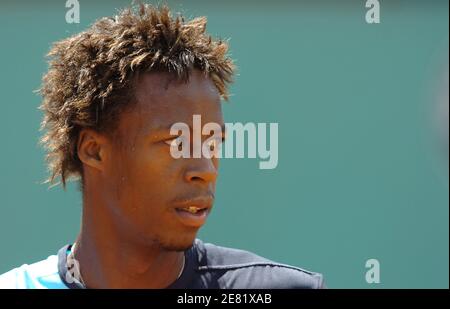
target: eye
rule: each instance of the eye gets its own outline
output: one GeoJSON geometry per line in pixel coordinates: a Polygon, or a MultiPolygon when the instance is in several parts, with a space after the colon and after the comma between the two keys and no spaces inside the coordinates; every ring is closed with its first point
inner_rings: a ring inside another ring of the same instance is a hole
{"type": "Polygon", "coordinates": [[[180,151],[182,151],[183,143],[183,141],[181,137],[175,137],[175,138],[164,141],[167,144],[171,147],[178,147],[176,148],[180,151]]]}
{"type": "Polygon", "coordinates": [[[214,151],[217,147],[217,140],[211,140],[208,142],[208,146],[210,150],[210,151],[214,151]]]}
{"type": "Polygon", "coordinates": [[[224,141],[224,138],[221,139],[217,138],[218,139],[213,139],[208,141],[207,146],[211,152],[219,151],[218,150],[218,148],[220,144],[224,141]]]}

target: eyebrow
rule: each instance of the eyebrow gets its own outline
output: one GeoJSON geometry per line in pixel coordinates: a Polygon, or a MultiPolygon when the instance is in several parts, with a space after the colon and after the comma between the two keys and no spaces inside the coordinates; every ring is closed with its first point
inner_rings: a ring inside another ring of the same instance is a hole
{"type": "MultiPolygon", "coordinates": [[[[173,124],[172,125],[165,127],[167,126],[159,126],[155,128],[150,128],[148,134],[146,135],[159,135],[157,134],[163,135],[172,136],[170,133],[170,129],[172,128],[173,124]]],[[[221,126],[221,132],[223,136],[226,136],[226,128],[225,124],[221,126]]],[[[193,129],[192,126],[189,126],[191,133],[193,129]]]]}

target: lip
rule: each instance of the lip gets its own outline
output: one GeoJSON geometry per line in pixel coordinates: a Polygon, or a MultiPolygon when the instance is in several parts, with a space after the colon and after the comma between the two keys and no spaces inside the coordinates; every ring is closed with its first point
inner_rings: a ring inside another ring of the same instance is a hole
{"type": "Polygon", "coordinates": [[[213,202],[213,198],[209,197],[199,197],[197,198],[184,200],[174,203],[174,212],[178,220],[183,224],[190,227],[194,227],[198,228],[204,225],[212,207],[213,202]],[[181,209],[191,207],[193,206],[203,209],[197,213],[193,214],[181,209]]]}

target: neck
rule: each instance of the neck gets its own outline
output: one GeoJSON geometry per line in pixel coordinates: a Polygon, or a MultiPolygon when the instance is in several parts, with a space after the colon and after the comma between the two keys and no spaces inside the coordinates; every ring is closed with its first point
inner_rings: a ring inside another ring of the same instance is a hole
{"type": "Polygon", "coordinates": [[[165,288],[177,279],[184,265],[184,252],[169,251],[156,244],[147,244],[139,243],[134,239],[119,231],[112,220],[105,215],[106,211],[101,211],[102,202],[83,195],[83,211],[81,231],[76,241],[77,245],[74,250],[74,256],[80,266],[81,276],[86,286],[90,288],[165,288]]]}

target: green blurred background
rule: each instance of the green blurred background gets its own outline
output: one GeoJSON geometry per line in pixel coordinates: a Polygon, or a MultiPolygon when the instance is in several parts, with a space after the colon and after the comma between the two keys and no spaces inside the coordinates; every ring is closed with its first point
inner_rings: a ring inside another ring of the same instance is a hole
{"type": "MultiPolygon", "coordinates": [[[[223,159],[215,209],[198,237],[205,241],[249,250],[272,259],[323,273],[330,288],[449,288],[449,227],[448,156],[440,154],[435,122],[436,106],[442,73],[448,66],[448,1],[381,1],[381,24],[365,23],[365,1],[280,1],[168,1],[174,12],[183,12],[186,17],[207,16],[209,33],[222,38],[230,38],[231,54],[239,68],[230,103],[224,104],[225,122],[279,122],[279,164],[275,170],[259,170],[257,159],[223,159]],[[365,261],[371,258],[379,259],[381,266],[381,284],[368,284],[365,280],[365,261]]],[[[37,109],[41,99],[34,93],[47,66],[44,57],[52,42],[83,30],[97,18],[115,14],[116,9],[129,5],[130,1],[80,1],[81,24],[66,24],[65,1],[2,1],[0,5],[0,84],[1,94],[0,139],[0,274],[21,264],[35,262],[55,253],[63,245],[74,240],[80,225],[81,199],[76,184],[72,183],[65,192],[59,187],[49,189],[40,182],[47,176],[43,151],[38,145],[41,112],[37,109]]]]}

